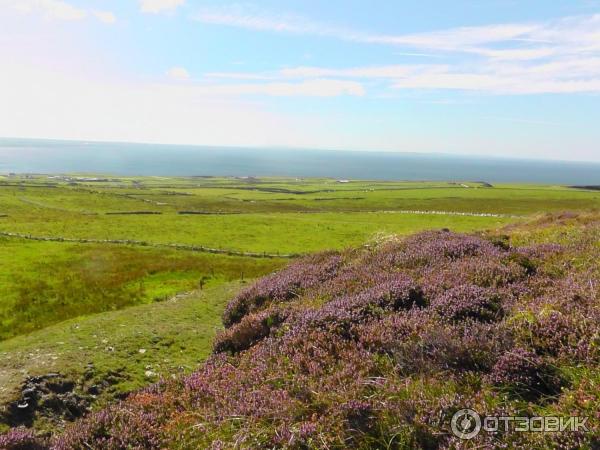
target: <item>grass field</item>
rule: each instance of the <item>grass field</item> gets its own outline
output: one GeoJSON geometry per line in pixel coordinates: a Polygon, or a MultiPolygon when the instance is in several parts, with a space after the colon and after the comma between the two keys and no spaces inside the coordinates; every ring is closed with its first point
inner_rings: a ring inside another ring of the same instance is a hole
{"type": "Polygon", "coordinates": [[[0,238],[0,340],[35,330],[76,316],[120,309],[129,306],[165,300],[178,293],[216,285],[245,277],[252,278],[271,272],[282,265],[284,261],[272,259],[246,258],[140,247],[108,245],[87,245],[51,242],[40,242],[0,238]]]}
{"type": "Polygon", "coordinates": [[[600,192],[574,189],[560,186],[516,185],[491,186],[482,182],[385,182],[363,181],[339,182],[331,179],[237,178],[215,178],[205,177],[171,178],[158,177],[130,178],[37,175],[0,177],[0,232],[53,239],[51,243],[0,236],[0,339],[28,332],[79,315],[107,311],[158,300],[205,285],[260,276],[286,264],[282,259],[241,257],[185,251],[155,246],[178,244],[207,247],[227,253],[246,252],[277,255],[302,254],[327,249],[338,249],[359,245],[381,234],[406,235],[420,230],[446,228],[463,232],[498,228],[544,212],[593,209],[600,207],[600,192]],[[107,244],[103,240],[135,241],[138,245],[107,244]],[[60,242],[69,239],[98,241],[93,243],[60,242]]]}
{"type": "MultiPolygon", "coordinates": [[[[61,323],[27,335],[0,342],[0,405],[12,400],[25,378],[57,372],[78,382],[78,393],[85,393],[91,386],[103,386],[96,403],[97,405],[156,380],[160,377],[193,370],[210,352],[214,335],[221,326],[220,314],[224,306],[239,288],[240,283],[227,283],[165,302],[134,307],[121,311],[108,312],[81,317],[61,323]]],[[[49,425],[42,421],[36,425],[41,429],[49,425]]]]}
{"type": "Polygon", "coordinates": [[[337,183],[333,180],[310,180],[190,178],[184,179],[145,178],[96,183],[65,181],[39,177],[32,179],[0,179],[0,213],[7,215],[0,220],[0,230],[42,236],[87,239],[133,239],[150,243],[180,243],[236,251],[278,253],[304,253],[327,248],[340,248],[360,244],[378,232],[406,234],[422,229],[446,227],[461,231],[498,227],[524,216],[544,212],[598,208],[600,204],[600,192],[576,190],[558,186],[523,186],[507,185],[488,187],[480,183],[421,183],[363,182],[337,183]]]}
{"type": "Polygon", "coordinates": [[[447,183],[354,181],[343,183],[328,179],[180,178],[149,177],[90,180],[87,174],[64,176],[0,176],[0,357],[0,403],[9,400],[27,377],[55,371],[82,382],[79,389],[109,376],[116,380],[100,397],[112,398],[149,382],[146,372],[168,373],[180,367],[187,372],[208,354],[215,327],[219,327],[222,309],[242,280],[252,279],[277,270],[290,261],[282,256],[357,246],[385,234],[407,235],[421,230],[446,228],[460,232],[491,230],[518,224],[549,212],[594,210],[600,208],[600,192],[557,186],[521,185],[490,186],[482,182],[447,183]],[[189,246],[214,248],[221,253],[190,251],[189,246]],[[82,378],[89,362],[95,368],[90,380],[82,378]],[[194,291],[194,295],[168,300],[178,294],[194,291]],[[10,237],[1,233],[17,234],[22,237],[10,237]],[[188,246],[177,250],[173,244],[188,246]]]}

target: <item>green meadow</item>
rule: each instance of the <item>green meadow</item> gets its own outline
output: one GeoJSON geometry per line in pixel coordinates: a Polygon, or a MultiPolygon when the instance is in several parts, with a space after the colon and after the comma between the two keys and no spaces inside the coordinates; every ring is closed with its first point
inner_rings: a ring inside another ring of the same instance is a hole
{"type": "MultiPolygon", "coordinates": [[[[83,394],[97,385],[101,388],[95,403],[97,407],[126,393],[164,377],[179,373],[192,371],[211,352],[213,339],[221,324],[221,311],[240,286],[239,281],[210,287],[202,291],[160,303],[136,306],[122,310],[84,316],[62,322],[38,331],[0,342],[0,404],[4,404],[13,399],[21,384],[27,377],[52,373],[58,373],[77,382],[77,392],[83,394]]],[[[35,427],[50,429],[57,424],[48,424],[42,419],[35,427]]],[[[0,433],[3,426],[0,419],[0,433]]]]}
{"type": "Polygon", "coordinates": [[[148,383],[147,371],[165,373],[174,370],[191,370],[207,355],[224,306],[244,282],[277,270],[289,262],[289,257],[322,250],[357,246],[386,234],[407,235],[421,230],[446,228],[461,232],[497,230],[561,211],[588,211],[600,208],[600,192],[557,186],[527,185],[492,185],[482,182],[409,182],[359,181],[341,182],[329,179],[239,178],[190,177],[186,178],[93,176],[82,174],[63,176],[0,176],[0,373],[0,402],[7,401],[26,377],[56,371],[80,380],[88,363],[96,367],[93,379],[115,372],[122,375],[105,395],[118,395],[148,383]]]}
{"type": "Polygon", "coordinates": [[[274,271],[283,264],[283,260],[250,258],[178,251],[169,249],[108,245],[89,245],[0,238],[0,336],[0,340],[39,329],[73,317],[121,309],[133,305],[159,302],[167,299],[180,292],[185,292],[246,278],[253,278],[274,271]]]}
{"type": "Polygon", "coordinates": [[[600,207],[600,192],[581,190],[560,186],[522,185],[492,185],[482,182],[429,182],[341,181],[330,179],[236,178],[191,177],[184,178],[88,176],[82,174],[63,176],[0,176],[0,233],[13,233],[0,238],[0,339],[26,333],[69,318],[163,300],[178,293],[235,280],[257,277],[273,271],[285,264],[287,259],[277,257],[359,245],[378,236],[390,234],[406,235],[420,230],[446,228],[463,232],[499,228],[541,214],[556,211],[593,209],[600,207]],[[217,249],[219,255],[169,247],[176,244],[217,249]],[[273,255],[269,258],[247,257],[244,253],[273,255]],[[104,242],[125,240],[129,245],[104,242]],[[33,240],[29,237],[51,239],[46,241],[33,240]]]}

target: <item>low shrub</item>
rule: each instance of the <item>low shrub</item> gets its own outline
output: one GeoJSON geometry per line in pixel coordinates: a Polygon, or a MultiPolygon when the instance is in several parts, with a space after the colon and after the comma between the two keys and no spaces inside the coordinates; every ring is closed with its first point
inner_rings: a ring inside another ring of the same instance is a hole
{"type": "Polygon", "coordinates": [[[48,446],[47,442],[43,439],[36,436],[32,430],[20,427],[21,428],[14,428],[10,430],[5,434],[0,436],[0,449],[5,450],[46,450],[48,446]]]}
{"type": "Polygon", "coordinates": [[[516,348],[505,353],[500,357],[487,378],[490,383],[504,386],[514,393],[527,398],[536,398],[545,395],[554,395],[559,394],[562,381],[552,366],[533,352],[522,348],[516,348]]]}
{"type": "Polygon", "coordinates": [[[324,253],[304,258],[292,264],[281,271],[263,278],[236,296],[228,305],[223,316],[223,323],[227,328],[239,322],[244,316],[271,303],[288,301],[299,296],[304,290],[317,285],[333,277],[343,260],[339,254],[324,253]]]}
{"type": "Polygon", "coordinates": [[[236,353],[245,350],[249,348],[262,339],[269,336],[273,328],[279,326],[286,318],[288,313],[281,310],[274,309],[272,310],[267,310],[245,316],[240,322],[223,331],[217,335],[213,348],[215,353],[225,352],[236,353]]]}
{"type": "Polygon", "coordinates": [[[487,288],[467,284],[454,287],[450,289],[433,299],[430,307],[444,319],[452,321],[462,321],[470,319],[486,322],[496,321],[502,318],[503,314],[500,295],[497,291],[487,288]]]}

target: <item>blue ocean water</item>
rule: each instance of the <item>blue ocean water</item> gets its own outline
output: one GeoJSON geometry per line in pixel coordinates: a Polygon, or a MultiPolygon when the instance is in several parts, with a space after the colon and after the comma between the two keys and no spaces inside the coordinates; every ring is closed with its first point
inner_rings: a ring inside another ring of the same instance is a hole
{"type": "Polygon", "coordinates": [[[264,148],[244,148],[89,142],[0,138],[0,173],[87,173],[123,175],[153,175],[176,176],[208,175],[215,176],[281,176],[387,180],[414,180],[514,182],[591,185],[600,185],[600,163],[569,162],[464,156],[453,156],[436,154],[337,151],[264,148]]]}

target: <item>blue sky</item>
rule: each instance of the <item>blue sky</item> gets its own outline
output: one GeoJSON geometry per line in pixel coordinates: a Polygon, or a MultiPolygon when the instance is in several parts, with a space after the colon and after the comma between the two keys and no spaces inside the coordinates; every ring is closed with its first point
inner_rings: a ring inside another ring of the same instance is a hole
{"type": "Polygon", "coordinates": [[[600,0],[515,1],[511,0],[405,1],[312,0],[239,2],[195,0],[0,0],[0,136],[248,146],[273,146],[471,154],[600,161],[600,0]]]}

